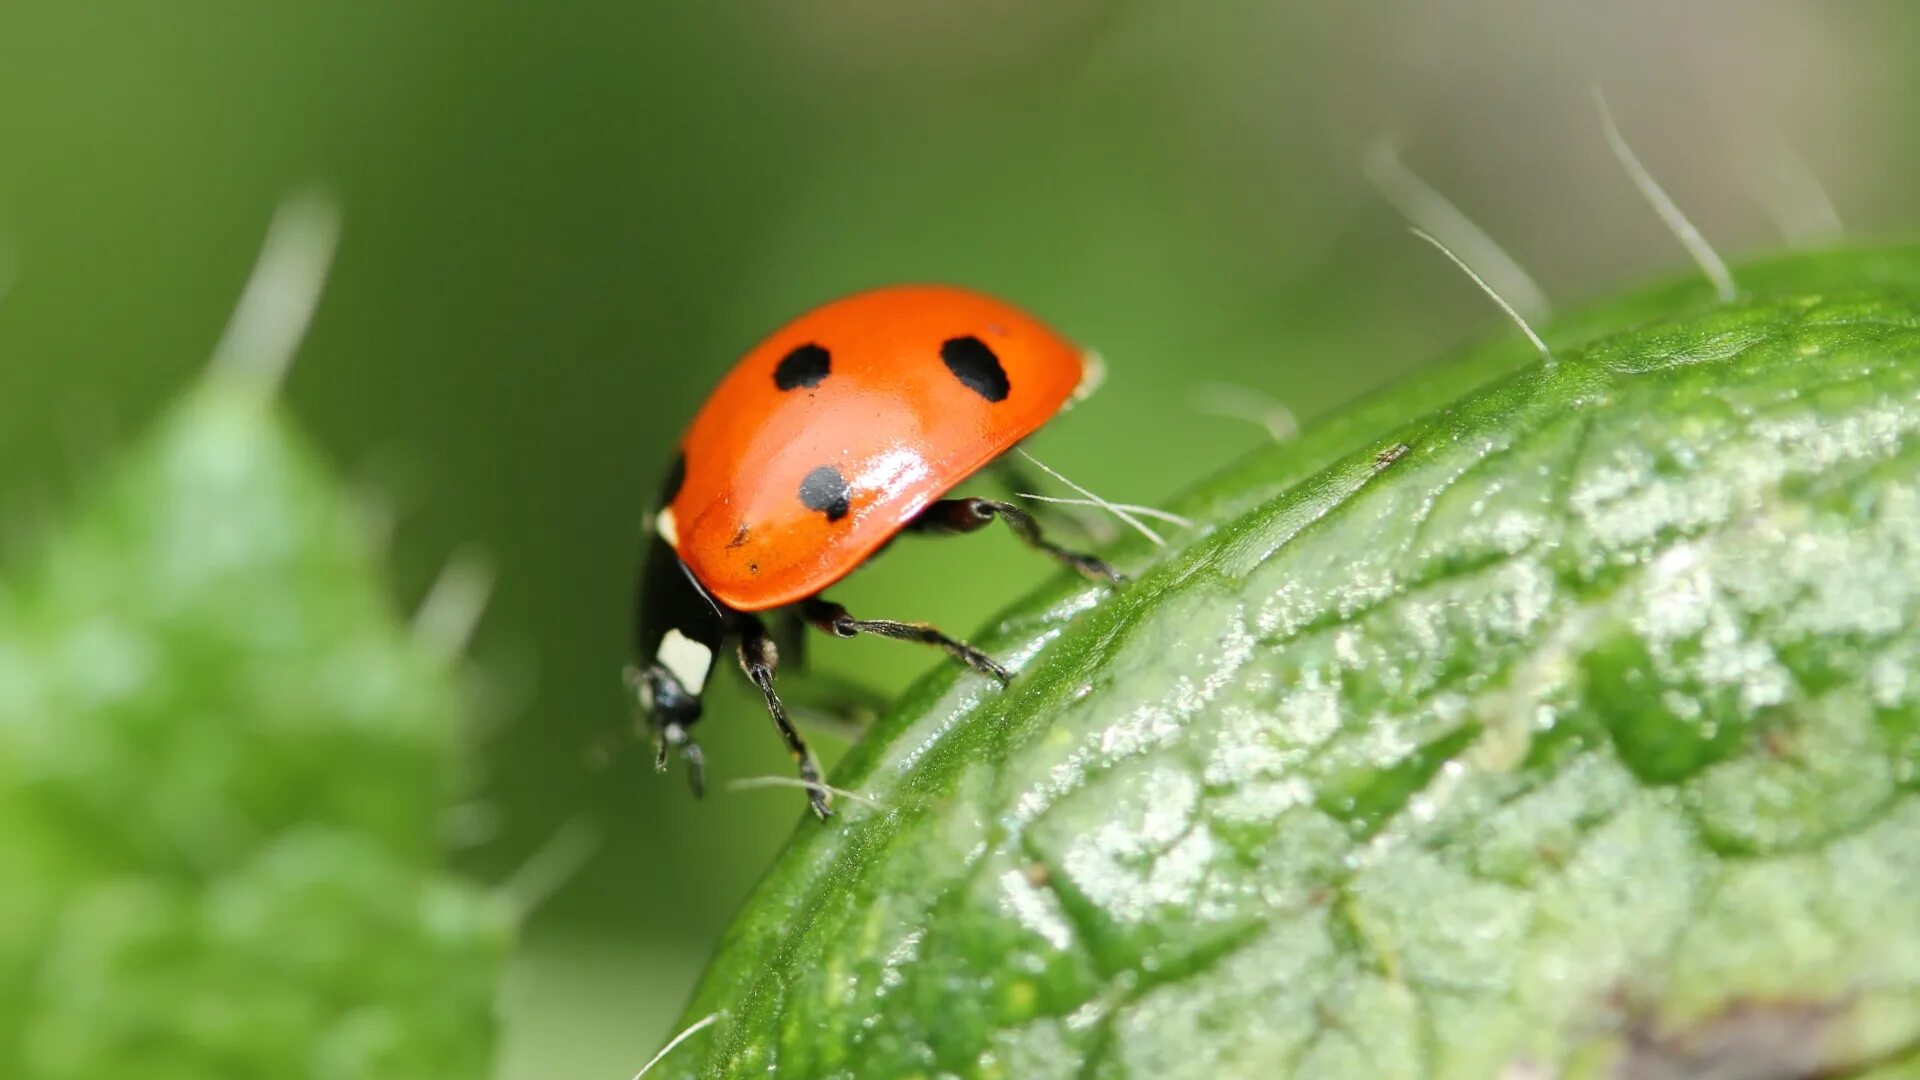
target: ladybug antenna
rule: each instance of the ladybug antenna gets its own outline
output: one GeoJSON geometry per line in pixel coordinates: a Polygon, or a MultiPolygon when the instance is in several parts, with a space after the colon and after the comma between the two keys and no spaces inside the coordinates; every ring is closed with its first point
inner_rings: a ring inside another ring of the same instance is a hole
{"type": "Polygon", "coordinates": [[[640,1080],[676,1047],[686,1040],[719,1020],[724,1014],[720,1012],[714,1012],[696,1021],[676,1035],[651,1059],[635,1074],[632,1080],[640,1080]]]}
{"type": "MultiPolygon", "coordinates": [[[[1111,507],[1144,517],[1162,521],[1184,528],[1190,528],[1194,524],[1191,520],[1180,515],[1146,506],[1124,503],[1112,503],[1111,507]]],[[[1104,505],[1091,499],[1058,497],[1020,491],[1019,497],[1044,503],[1088,507],[1098,507],[1104,505]]]]}
{"type": "Polygon", "coordinates": [[[856,792],[801,778],[775,775],[735,779],[726,785],[728,791],[740,791],[773,787],[793,787],[843,798],[879,809],[885,809],[884,805],[875,799],[856,792]]]}
{"type": "Polygon", "coordinates": [[[1166,540],[1127,510],[1112,503],[1069,479],[1059,472],[1040,461],[1023,448],[1015,449],[1031,463],[1052,477],[1091,501],[1095,505],[1109,512],[1138,531],[1156,546],[1163,548],[1167,546],[1166,540]]]}
{"type": "Polygon", "coordinates": [[[1436,248],[1474,281],[1489,298],[1519,327],[1543,358],[1545,366],[1552,367],[1556,360],[1545,343],[1522,316],[1469,265],[1443,243],[1432,235],[1417,227],[1409,227],[1413,234],[1436,248]]]}
{"type": "Polygon", "coordinates": [[[1291,410],[1282,402],[1250,387],[1216,382],[1203,384],[1196,388],[1192,396],[1193,407],[1203,413],[1247,421],[1265,428],[1275,443],[1288,442],[1299,434],[1299,425],[1291,410]]]}
{"type": "Polygon", "coordinates": [[[1634,184],[1712,284],[1721,302],[1733,301],[1737,294],[1737,287],[1727,265],[1641,162],[1624,138],[1617,125],[1600,86],[1596,82],[1591,89],[1603,133],[1612,150],[1634,184]]]}
{"type": "Polygon", "coordinates": [[[1450,248],[1465,253],[1465,261],[1481,267],[1488,278],[1499,283],[1499,291],[1511,300],[1514,308],[1531,319],[1542,320],[1551,314],[1551,305],[1541,287],[1516,260],[1454,204],[1405,165],[1388,137],[1378,136],[1368,146],[1362,157],[1362,170],[1379,195],[1410,223],[1446,240],[1450,248]]]}

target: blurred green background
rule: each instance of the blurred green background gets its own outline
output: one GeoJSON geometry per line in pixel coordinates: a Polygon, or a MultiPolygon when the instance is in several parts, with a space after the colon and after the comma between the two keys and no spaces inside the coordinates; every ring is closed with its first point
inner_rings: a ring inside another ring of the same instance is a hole
{"type": "MultiPolygon", "coordinates": [[[[620,680],[639,527],[668,447],[711,381],[757,337],[809,305],[859,287],[917,278],[971,284],[1022,303],[1108,358],[1107,388],[1036,441],[1042,458],[1111,498],[1154,502],[1266,436],[1195,408],[1196,388],[1225,381],[1278,397],[1307,419],[1498,324],[1473,286],[1416,241],[1362,177],[1362,149],[1379,134],[1497,238],[1564,303],[1684,261],[1607,152],[1587,95],[1597,79],[1641,156],[1724,252],[1752,252],[1826,236],[1829,199],[1855,239],[1909,234],[1920,180],[1920,9],[1901,0],[1833,5],[1720,2],[1278,4],[857,0],[503,6],[420,3],[7,5],[0,25],[0,536],[44,519],[202,370],[280,199],[315,183],[338,198],[346,224],[332,281],[287,391],[293,409],[354,485],[391,515],[395,590],[412,605],[453,551],[481,551],[499,571],[496,594],[476,645],[474,798],[492,824],[457,853],[477,878],[501,881],[573,819],[599,826],[598,851],[533,918],[504,990],[503,1077],[626,1076],[657,1048],[717,935],[802,808],[792,791],[724,792],[696,805],[679,775],[655,777],[642,751],[595,771],[586,751],[628,715],[620,680]]],[[[990,533],[940,545],[904,545],[836,593],[856,611],[972,629],[1048,571],[1009,539],[990,533]]],[[[703,735],[717,779],[789,772],[759,708],[730,683],[714,694],[703,735]]],[[[936,661],[916,650],[860,641],[819,645],[817,665],[894,691],[936,661]]]]}

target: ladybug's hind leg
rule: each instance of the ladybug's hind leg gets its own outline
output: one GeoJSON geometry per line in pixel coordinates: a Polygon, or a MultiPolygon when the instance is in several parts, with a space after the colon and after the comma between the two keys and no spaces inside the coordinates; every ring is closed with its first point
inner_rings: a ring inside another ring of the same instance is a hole
{"type": "Polygon", "coordinates": [[[1012,680],[1011,673],[985,653],[924,623],[856,619],[841,605],[816,597],[801,602],[801,612],[808,622],[822,631],[841,637],[852,637],[862,633],[931,645],[939,648],[976,671],[994,678],[1004,686],[1012,680]]]}
{"type": "Polygon", "coordinates": [[[772,636],[759,618],[750,615],[741,617],[739,648],[739,663],[749,679],[760,689],[770,716],[798,767],[800,778],[807,786],[810,809],[824,822],[832,813],[817,762],[802,736],[793,724],[773,686],[780,653],[772,636]]]}
{"type": "Polygon", "coordinates": [[[999,517],[1027,544],[1057,562],[1091,580],[1117,583],[1124,580],[1123,576],[1105,561],[1091,555],[1066,549],[1046,538],[1037,520],[1027,511],[1009,503],[975,497],[937,500],[908,523],[907,529],[932,534],[956,534],[976,531],[999,517]]]}

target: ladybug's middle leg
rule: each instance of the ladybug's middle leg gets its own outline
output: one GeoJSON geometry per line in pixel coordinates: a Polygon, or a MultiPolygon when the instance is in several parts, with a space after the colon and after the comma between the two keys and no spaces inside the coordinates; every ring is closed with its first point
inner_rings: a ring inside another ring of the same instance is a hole
{"type": "Polygon", "coordinates": [[[740,664],[748,677],[761,691],[769,714],[797,765],[801,779],[808,784],[808,799],[812,811],[823,821],[832,815],[818,765],[804,739],[791,721],[774,688],[774,677],[778,659],[778,650],[764,623],[752,615],[741,618],[739,653],[740,664]]]}
{"type": "Polygon", "coordinates": [[[789,714],[803,730],[824,731],[849,742],[856,740],[890,705],[890,698],[857,681],[812,669],[808,662],[809,625],[797,606],[768,613],[768,628],[777,646],[782,670],[790,675],[797,670],[804,672],[804,678],[788,682],[781,696],[789,714]]]}
{"type": "Polygon", "coordinates": [[[815,596],[801,603],[801,613],[808,622],[822,631],[841,637],[852,637],[862,633],[931,645],[940,648],[972,669],[995,679],[1004,685],[1011,681],[1012,674],[985,653],[924,623],[883,620],[856,619],[842,606],[815,596]]]}
{"type": "Polygon", "coordinates": [[[1028,545],[1091,580],[1117,583],[1124,580],[1123,576],[1103,560],[1091,555],[1066,549],[1046,538],[1037,520],[1025,510],[1012,504],[978,497],[964,497],[939,500],[931,504],[907,524],[907,528],[915,531],[939,534],[958,534],[978,530],[997,518],[1003,520],[1028,545]]]}

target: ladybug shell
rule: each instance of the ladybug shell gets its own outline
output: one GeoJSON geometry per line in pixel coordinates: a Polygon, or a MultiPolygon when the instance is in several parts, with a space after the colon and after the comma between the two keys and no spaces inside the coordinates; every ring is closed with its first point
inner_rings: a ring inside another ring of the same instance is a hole
{"type": "Polygon", "coordinates": [[[893,537],[926,506],[1045,423],[1089,383],[1098,363],[1031,316],[991,297],[952,287],[908,286],[873,290],[833,301],[790,322],[748,352],[713,391],[686,432],[656,529],[706,589],[736,611],[759,611],[805,599],[842,578],[893,537]]]}

